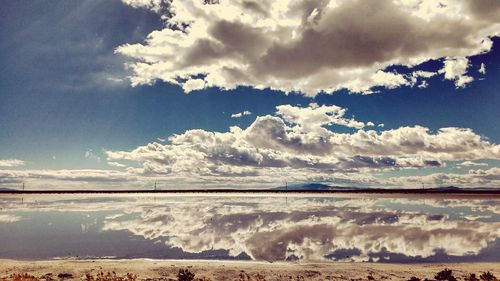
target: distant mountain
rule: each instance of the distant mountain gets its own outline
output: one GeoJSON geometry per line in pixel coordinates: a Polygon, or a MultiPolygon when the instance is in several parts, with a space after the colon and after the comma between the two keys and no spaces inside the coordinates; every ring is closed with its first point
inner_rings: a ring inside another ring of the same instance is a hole
{"type": "Polygon", "coordinates": [[[446,190],[453,191],[462,190],[464,189],[459,187],[453,186],[445,186],[443,187],[439,187],[431,188],[429,189],[436,190],[446,190]]]}
{"type": "Polygon", "coordinates": [[[459,192],[468,191],[472,192],[477,191],[500,191],[500,189],[496,188],[480,187],[475,187],[463,188],[455,186],[450,186],[434,187],[422,189],[417,188],[413,189],[399,189],[385,188],[355,187],[351,187],[333,186],[320,183],[301,183],[297,184],[290,184],[286,187],[287,186],[281,186],[270,189],[273,190],[278,190],[282,191],[286,190],[293,191],[338,191],[342,190],[349,191],[361,191],[365,190],[382,191],[398,190],[417,191],[422,191],[433,192],[431,191],[451,192],[455,191],[459,192]]]}
{"type": "Polygon", "coordinates": [[[329,190],[355,190],[360,188],[354,187],[350,187],[332,186],[324,184],[318,183],[300,183],[298,184],[290,184],[286,187],[287,186],[281,186],[271,189],[274,190],[308,190],[312,191],[316,190],[320,191],[329,190]]]}
{"type": "Polygon", "coordinates": [[[443,186],[445,187],[441,187],[429,188],[428,190],[448,191],[498,191],[500,190],[499,188],[487,187],[471,187],[465,188],[454,186],[443,186]]]}

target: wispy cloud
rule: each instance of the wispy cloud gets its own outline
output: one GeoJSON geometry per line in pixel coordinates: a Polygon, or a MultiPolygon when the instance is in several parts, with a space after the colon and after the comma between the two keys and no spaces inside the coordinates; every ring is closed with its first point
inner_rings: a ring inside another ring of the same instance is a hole
{"type": "Polygon", "coordinates": [[[125,167],[126,167],[126,165],[116,162],[108,162],[107,164],[111,166],[120,168],[125,167]]]}
{"type": "Polygon", "coordinates": [[[89,159],[97,161],[99,163],[101,162],[101,158],[94,153],[92,149],[88,149],[85,153],[84,155],[85,159],[89,159]]]}
{"type": "Polygon", "coordinates": [[[232,113],[231,118],[239,118],[243,116],[247,116],[253,114],[249,111],[244,111],[239,113],[233,114],[232,113]]]}
{"type": "Polygon", "coordinates": [[[0,167],[14,167],[21,166],[25,165],[25,161],[17,159],[0,159],[0,167]]]}
{"type": "Polygon", "coordinates": [[[469,161],[465,161],[461,163],[456,164],[458,165],[456,166],[471,167],[484,166],[488,166],[488,164],[486,163],[477,162],[469,161]]]}

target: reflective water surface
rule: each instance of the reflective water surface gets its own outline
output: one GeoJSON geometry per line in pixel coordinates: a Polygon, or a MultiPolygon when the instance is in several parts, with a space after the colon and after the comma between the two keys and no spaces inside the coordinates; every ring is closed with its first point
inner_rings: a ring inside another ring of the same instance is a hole
{"type": "Polygon", "coordinates": [[[0,195],[0,258],[44,259],[49,258],[131,258],[200,259],[230,259],[280,261],[286,260],[329,261],[420,262],[471,261],[500,261],[500,199],[446,199],[390,198],[335,196],[259,196],[250,194],[234,196],[212,195],[208,196],[135,194],[131,195],[0,195]]]}

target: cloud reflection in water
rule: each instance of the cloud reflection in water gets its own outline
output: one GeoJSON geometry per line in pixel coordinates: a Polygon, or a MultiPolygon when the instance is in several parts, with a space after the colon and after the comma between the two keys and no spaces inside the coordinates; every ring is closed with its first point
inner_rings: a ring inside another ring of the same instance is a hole
{"type": "MultiPolygon", "coordinates": [[[[79,196],[0,198],[0,216],[4,218],[17,218],[0,221],[0,245],[7,245],[5,239],[19,239],[16,243],[28,245],[40,232],[49,237],[57,233],[58,239],[42,239],[46,250],[45,257],[55,257],[67,252],[51,250],[62,244],[72,247],[78,240],[88,248],[72,248],[70,252],[98,256],[172,258],[248,258],[271,261],[284,260],[384,261],[397,262],[426,261],[500,261],[500,256],[496,253],[500,248],[500,200],[444,199],[356,198],[328,196],[323,197],[197,196],[79,196]],[[15,231],[27,231],[35,233],[28,237],[16,235],[15,231]]],[[[0,249],[0,257],[21,257],[14,248],[0,249]]]]}

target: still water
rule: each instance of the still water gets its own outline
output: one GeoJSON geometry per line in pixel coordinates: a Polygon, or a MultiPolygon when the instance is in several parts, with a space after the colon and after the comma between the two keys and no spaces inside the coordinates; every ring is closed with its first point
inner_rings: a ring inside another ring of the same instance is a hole
{"type": "Polygon", "coordinates": [[[347,195],[305,196],[284,196],[248,194],[232,195],[165,195],[136,194],[124,195],[0,195],[0,258],[33,259],[64,258],[150,258],[173,259],[230,259],[276,261],[349,261],[401,262],[500,261],[500,198],[470,198],[454,199],[410,197],[406,198],[366,196],[351,197],[347,195]]]}

